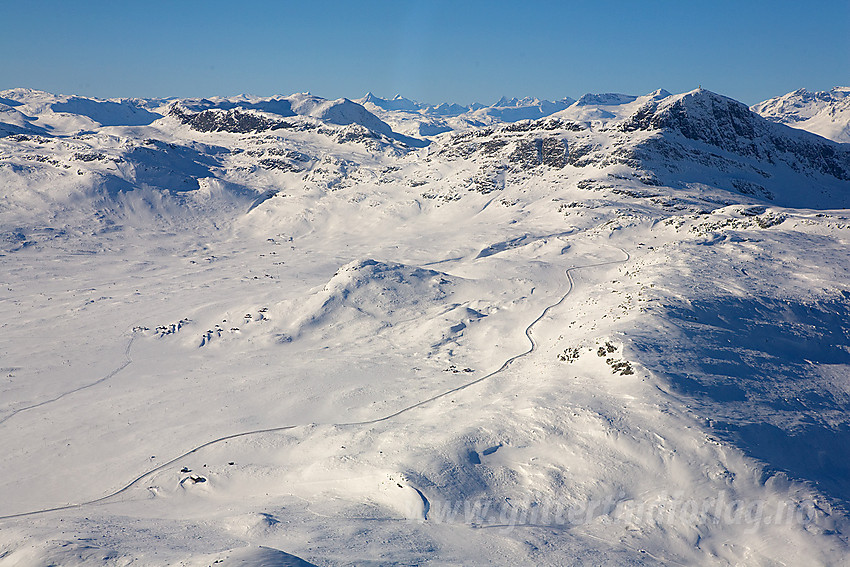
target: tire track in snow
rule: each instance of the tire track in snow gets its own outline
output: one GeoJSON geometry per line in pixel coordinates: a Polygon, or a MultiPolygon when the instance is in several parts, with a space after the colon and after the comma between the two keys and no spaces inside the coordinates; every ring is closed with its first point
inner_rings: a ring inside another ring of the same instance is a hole
{"type": "Polygon", "coordinates": [[[130,356],[131,347],[136,337],[135,332],[129,340],[124,352],[125,360],[122,364],[103,377],[93,382],[73,389],[65,392],[53,398],[28,406],[16,409],[11,413],[0,420],[1,425],[13,417],[23,412],[44,406],[57,401],[71,394],[93,387],[106,381],[112,378],[132,363],[132,359],[130,356]]]}
{"type": "MultiPolygon", "coordinates": [[[[631,255],[623,248],[618,249],[626,255],[625,259],[602,262],[569,268],[564,271],[569,284],[566,291],[557,302],[548,306],[526,327],[524,332],[530,344],[527,350],[509,358],[496,370],[476,379],[401,409],[388,415],[375,419],[352,422],[325,424],[340,427],[358,426],[375,424],[391,420],[405,413],[480,383],[505,371],[513,362],[534,352],[538,347],[531,330],[552,311],[563,303],[576,287],[572,272],[579,270],[629,262],[631,255]]],[[[99,498],[89,501],[33,511],[1,516],[0,520],[5,520],[25,517],[66,510],[70,510],[103,503],[130,490],[146,478],[209,446],[228,440],[266,433],[280,432],[304,426],[297,424],[241,432],[217,438],[197,446],[176,457],[143,473],[119,489],[99,498]]],[[[129,364],[129,349],[132,343],[132,338],[127,348],[128,362],[105,378],[79,389],[90,387],[114,375],[129,364]]],[[[60,397],[70,394],[70,391],[60,397]]]]}

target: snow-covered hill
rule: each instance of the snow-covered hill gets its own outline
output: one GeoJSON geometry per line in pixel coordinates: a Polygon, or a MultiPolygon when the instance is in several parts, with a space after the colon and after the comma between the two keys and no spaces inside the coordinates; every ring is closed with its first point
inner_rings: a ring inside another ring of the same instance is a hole
{"type": "Polygon", "coordinates": [[[405,99],[327,100],[311,95],[152,100],[102,100],[17,89],[0,92],[0,468],[0,565],[813,565],[846,565],[850,479],[850,285],[850,147],[764,118],[734,100],[709,92],[584,95],[577,101],[502,100],[490,107],[427,106],[405,99]]]}
{"type": "Polygon", "coordinates": [[[751,110],[770,120],[812,132],[837,142],[850,143],[850,87],[836,87],[829,91],[811,92],[803,88],[781,96],[773,98],[753,106],[751,110]]]}

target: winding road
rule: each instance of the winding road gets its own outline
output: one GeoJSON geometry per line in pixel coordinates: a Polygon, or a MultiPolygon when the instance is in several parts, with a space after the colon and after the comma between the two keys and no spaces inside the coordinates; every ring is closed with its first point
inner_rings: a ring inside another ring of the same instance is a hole
{"type": "MultiPolygon", "coordinates": [[[[485,375],[379,418],[361,421],[326,424],[342,427],[370,425],[391,420],[410,411],[485,381],[503,372],[514,362],[533,353],[538,348],[532,332],[534,327],[552,311],[563,303],[576,287],[572,272],[585,269],[628,262],[632,258],[626,250],[618,248],[625,255],[624,259],[601,262],[568,268],[565,273],[569,286],[557,302],[549,305],[526,327],[524,332],[530,344],[527,350],[509,358],[496,370],[485,375]]],[[[241,432],[217,438],[201,444],[142,474],[115,491],[96,499],[78,503],[14,514],[0,516],[0,520],[19,518],[59,511],[76,509],[105,502],[127,492],[146,478],[173,465],[179,461],[208,447],[228,440],[244,437],[293,429],[303,425],[297,424],[241,432]]],[[[77,391],[94,386],[110,378],[128,366],[132,361],[129,355],[133,340],[131,339],[126,351],[126,361],[108,375],[92,383],[64,393],[51,400],[17,410],[16,413],[45,405],[77,391]]],[[[15,414],[13,413],[2,421],[7,420],[15,414]]]]}

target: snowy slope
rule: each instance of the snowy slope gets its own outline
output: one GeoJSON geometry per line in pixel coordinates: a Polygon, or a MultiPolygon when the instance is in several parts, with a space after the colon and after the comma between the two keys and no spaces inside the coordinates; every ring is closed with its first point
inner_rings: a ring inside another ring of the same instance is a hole
{"type": "Polygon", "coordinates": [[[846,509],[850,505],[850,154],[844,145],[766,120],[734,100],[702,90],[675,95],[589,95],[535,120],[497,119],[494,108],[536,108],[539,101],[503,101],[490,109],[490,118],[460,123],[401,98],[329,101],[307,94],[170,100],[89,100],[20,89],[0,92],[0,565],[845,565],[850,554],[846,509]],[[442,123],[449,129],[424,140],[404,126],[442,123]]]}
{"type": "Polygon", "coordinates": [[[781,96],[773,98],[753,106],[751,110],[770,120],[812,132],[837,142],[850,143],[850,87],[836,87],[831,90],[811,92],[803,88],[781,96]]]}

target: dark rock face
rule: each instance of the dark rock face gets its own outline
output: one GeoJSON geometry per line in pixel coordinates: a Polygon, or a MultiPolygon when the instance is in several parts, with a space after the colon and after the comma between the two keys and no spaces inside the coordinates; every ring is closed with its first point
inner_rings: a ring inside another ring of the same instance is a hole
{"type": "Polygon", "coordinates": [[[512,123],[503,127],[504,131],[509,132],[527,132],[537,130],[565,130],[575,132],[588,129],[584,124],[558,118],[548,118],[535,121],[528,120],[512,123]]]}
{"type": "Polygon", "coordinates": [[[510,143],[505,139],[492,139],[481,143],[478,151],[483,155],[488,156],[492,156],[497,154],[510,143]]]}
{"type": "MultiPolygon", "coordinates": [[[[169,115],[176,118],[181,122],[200,132],[224,132],[246,134],[253,134],[280,129],[286,129],[292,131],[313,131],[333,139],[338,143],[359,143],[376,152],[388,151],[399,154],[409,151],[411,147],[424,147],[428,142],[393,133],[390,127],[370,114],[376,123],[376,127],[387,132],[378,131],[358,123],[343,114],[339,116],[323,117],[316,119],[297,119],[286,121],[241,108],[209,108],[194,112],[176,103],[169,108],[169,115]]],[[[352,105],[367,113],[361,106],[348,102],[352,105]]]]}
{"type": "Polygon", "coordinates": [[[336,134],[336,139],[338,143],[365,143],[371,140],[381,140],[381,134],[358,124],[349,124],[336,134]]]}
{"type": "Polygon", "coordinates": [[[271,148],[266,151],[267,154],[277,156],[285,157],[291,160],[298,162],[308,162],[312,160],[308,155],[298,151],[290,149],[271,148]]]}
{"type": "Polygon", "coordinates": [[[551,137],[542,139],[540,150],[541,160],[544,165],[555,168],[562,168],[567,164],[568,150],[567,140],[551,137]]]}
{"type": "Polygon", "coordinates": [[[192,129],[203,132],[255,133],[277,129],[291,127],[290,123],[285,121],[272,119],[261,115],[236,109],[225,110],[215,109],[210,109],[195,113],[185,111],[176,104],[171,107],[169,114],[177,118],[184,124],[189,125],[192,129]]]}
{"type": "Polygon", "coordinates": [[[568,152],[566,141],[555,137],[548,137],[546,138],[538,138],[530,140],[525,139],[518,142],[514,150],[509,157],[510,161],[518,163],[525,168],[534,167],[540,165],[544,165],[555,168],[561,168],[566,165],[568,152]]]}
{"type": "Polygon", "coordinates": [[[596,155],[601,148],[597,145],[592,143],[582,143],[580,144],[573,144],[568,153],[567,160],[568,164],[575,167],[583,167],[596,164],[598,160],[596,155]]]}
{"type": "Polygon", "coordinates": [[[98,152],[78,152],[73,155],[73,159],[76,161],[90,162],[93,161],[104,161],[107,159],[105,154],[98,152]]]}
{"type": "Polygon", "coordinates": [[[490,161],[511,163],[523,170],[534,168],[541,165],[554,168],[563,168],[569,161],[568,143],[564,134],[554,134],[554,130],[575,131],[576,124],[555,119],[549,120],[526,121],[509,124],[501,128],[485,128],[471,132],[453,134],[447,143],[439,149],[438,155],[451,159],[467,159],[479,156],[490,161]]]}
{"type": "Polygon", "coordinates": [[[286,160],[271,158],[263,158],[257,162],[262,168],[278,170],[285,172],[300,172],[304,169],[286,160]]]}
{"type": "Polygon", "coordinates": [[[821,142],[813,141],[804,141],[781,137],[772,137],[771,141],[777,150],[796,156],[802,164],[822,173],[826,174],[841,180],[850,180],[850,147],[846,144],[838,144],[826,141],[821,142]]]}
{"type": "Polygon", "coordinates": [[[713,96],[686,96],[658,112],[658,102],[650,102],[622,124],[622,129],[627,132],[638,130],[670,130],[675,131],[690,139],[704,142],[732,152],[744,155],[758,155],[758,151],[753,142],[756,137],[753,115],[746,106],[736,101],[708,93],[713,96]]]}
{"type": "MultiPolygon", "coordinates": [[[[757,160],[771,165],[782,162],[797,172],[816,172],[843,180],[850,180],[850,149],[816,136],[771,123],[751,111],[742,103],[705,91],[697,91],[661,108],[658,102],[649,102],[619,126],[623,132],[646,131],[657,130],[676,133],[690,140],[698,141],[750,160],[757,160]]],[[[675,143],[673,139],[660,143],[656,139],[646,142],[657,154],[675,143]]],[[[718,159],[714,160],[699,158],[700,162],[721,160],[718,155],[706,155],[718,159]]],[[[671,156],[673,161],[680,160],[681,156],[671,156]]]]}
{"type": "Polygon", "coordinates": [[[504,172],[500,170],[493,171],[482,171],[472,179],[471,185],[469,188],[470,191],[475,191],[484,194],[488,194],[495,191],[504,189],[505,185],[504,177],[500,174],[504,172]]]}
{"type": "Polygon", "coordinates": [[[732,186],[740,193],[746,195],[751,195],[771,200],[775,198],[774,194],[759,184],[748,181],[747,180],[733,179],[731,182],[732,186]]]}
{"type": "Polygon", "coordinates": [[[542,140],[538,139],[522,139],[516,143],[516,145],[509,157],[510,161],[518,164],[524,168],[529,168],[537,166],[542,163],[541,157],[542,145],[542,140]]]}

